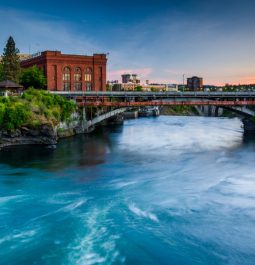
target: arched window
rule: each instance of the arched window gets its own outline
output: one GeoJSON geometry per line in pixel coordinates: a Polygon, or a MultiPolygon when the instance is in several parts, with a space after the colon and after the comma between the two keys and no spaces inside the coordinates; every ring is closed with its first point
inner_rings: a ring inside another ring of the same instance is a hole
{"type": "Polygon", "coordinates": [[[82,75],[81,68],[77,67],[75,69],[74,78],[75,84],[74,82],[74,87],[76,91],[81,91],[82,89],[82,75]]]}
{"type": "Polygon", "coordinates": [[[63,81],[70,81],[70,73],[71,71],[69,67],[64,67],[63,72],[63,81]]]}
{"type": "Polygon", "coordinates": [[[71,87],[71,71],[69,67],[64,67],[63,72],[63,90],[66,91],[70,91],[71,87]]]}
{"type": "Polygon", "coordinates": [[[92,80],[92,70],[89,66],[87,69],[86,67],[85,74],[85,82],[91,82],[92,80]]]}
{"type": "Polygon", "coordinates": [[[81,70],[81,68],[77,67],[76,66],[74,76],[74,80],[77,82],[82,81],[81,70]]]}
{"type": "Polygon", "coordinates": [[[93,90],[92,89],[92,68],[88,67],[87,67],[85,71],[85,86],[87,91],[93,90]]]}

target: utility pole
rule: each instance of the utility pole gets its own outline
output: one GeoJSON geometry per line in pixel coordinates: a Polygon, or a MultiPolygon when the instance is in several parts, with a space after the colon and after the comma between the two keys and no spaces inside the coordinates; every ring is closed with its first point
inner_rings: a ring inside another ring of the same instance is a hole
{"type": "Polygon", "coordinates": [[[184,93],[185,81],[185,74],[183,74],[183,91],[184,93]]]}

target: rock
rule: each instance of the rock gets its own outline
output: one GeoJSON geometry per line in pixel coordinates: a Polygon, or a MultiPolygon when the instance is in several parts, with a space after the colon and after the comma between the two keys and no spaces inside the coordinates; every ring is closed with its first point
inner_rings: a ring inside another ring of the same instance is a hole
{"type": "Polygon", "coordinates": [[[244,131],[247,132],[254,132],[255,134],[255,122],[251,119],[253,118],[245,118],[242,120],[244,127],[244,131]]]}
{"type": "Polygon", "coordinates": [[[40,131],[37,129],[38,130],[34,129],[31,129],[26,127],[22,127],[21,129],[22,135],[27,136],[38,136],[40,135],[40,131]]]}
{"type": "Polygon", "coordinates": [[[49,145],[45,147],[48,149],[56,149],[56,145],[49,145]]]}
{"type": "Polygon", "coordinates": [[[24,145],[56,145],[57,143],[57,136],[55,132],[53,127],[50,125],[42,125],[41,127],[36,130],[37,129],[32,129],[25,127],[12,131],[7,132],[9,131],[3,130],[1,131],[1,135],[0,148],[7,147],[5,146],[24,145]]]}
{"type": "Polygon", "coordinates": [[[9,134],[10,137],[13,138],[21,136],[21,131],[18,129],[12,131],[10,131],[9,134]]]}
{"type": "Polygon", "coordinates": [[[45,124],[41,126],[40,130],[40,134],[53,138],[56,138],[56,134],[54,129],[51,125],[47,124],[45,124]]]}
{"type": "Polygon", "coordinates": [[[72,136],[75,134],[74,129],[65,129],[67,130],[62,130],[58,131],[58,137],[60,138],[64,138],[72,136]]]}
{"type": "Polygon", "coordinates": [[[84,133],[84,131],[82,127],[83,126],[78,126],[74,128],[74,133],[76,134],[80,134],[84,133]]]}

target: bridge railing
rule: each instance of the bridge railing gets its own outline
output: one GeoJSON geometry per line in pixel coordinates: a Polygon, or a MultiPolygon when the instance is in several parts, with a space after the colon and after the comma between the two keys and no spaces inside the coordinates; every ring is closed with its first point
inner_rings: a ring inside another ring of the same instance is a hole
{"type": "Polygon", "coordinates": [[[177,91],[155,92],[148,92],[128,91],[50,91],[50,93],[64,96],[69,97],[75,97],[79,96],[86,97],[90,96],[95,97],[128,98],[146,97],[163,98],[255,98],[255,92],[251,91],[229,92],[222,92],[218,91],[214,92],[200,91],[190,92],[192,91],[185,92],[177,91]]]}

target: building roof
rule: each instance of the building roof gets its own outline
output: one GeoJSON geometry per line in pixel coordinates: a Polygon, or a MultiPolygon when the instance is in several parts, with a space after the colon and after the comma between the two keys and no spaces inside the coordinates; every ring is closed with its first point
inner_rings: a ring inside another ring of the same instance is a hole
{"type": "Polygon", "coordinates": [[[0,89],[5,89],[10,88],[15,89],[19,88],[23,88],[23,86],[18,84],[14,82],[9,80],[5,80],[5,81],[0,82],[0,89]]]}

